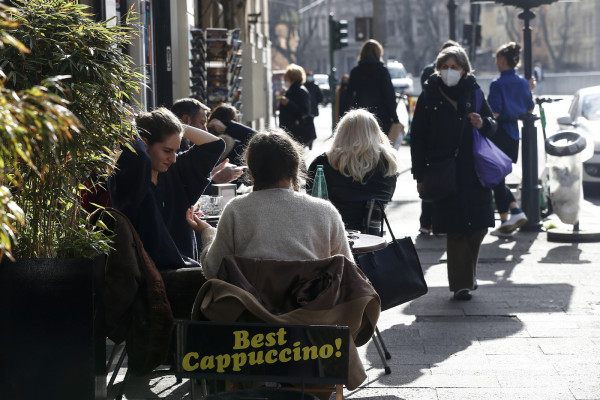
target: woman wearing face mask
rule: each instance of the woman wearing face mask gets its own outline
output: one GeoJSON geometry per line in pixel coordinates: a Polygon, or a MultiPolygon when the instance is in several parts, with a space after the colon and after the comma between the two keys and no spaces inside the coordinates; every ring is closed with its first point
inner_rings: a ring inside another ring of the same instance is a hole
{"type": "Polygon", "coordinates": [[[280,103],[279,126],[291,135],[295,140],[304,145],[310,146],[314,139],[316,139],[316,133],[312,117],[310,112],[311,108],[310,94],[304,84],[306,77],[305,71],[301,66],[294,64],[290,64],[287,68],[284,77],[286,92],[280,103]]]}
{"type": "MultiPolygon", "coordinates": [[[[491,140],[516,163],[518,158],[519,144],[519,134],[517,122],[520,116],[533,111],[534,104],[529,83],[526,79],[518,75],[515,70],[520,60],[520,46],[513,41],[500,47],[496,54],[496,64],[501,76],[491,82],[488,100],[498,122],[498,131],[491,140]]],[[[509,235],[528,221],[526,216],[519,207],[512,193],[503,180],[493,189],[496,206],[501,220],[501,226],[490,234],[497,236],[509,235]]]]}
{"type": "Polygon", "coordinates": [[[470,300],[472,296],[471,291],[477,288],[476,273],[479,248],[488,228],[494,226],[494,214],[491,189],[482,187],[475,172],[472,150],[473,142],[472,127],[477,128],[482,135],[490,137],[496,132],[496,123],[489,105],[483,98],[479,112],[475,112],[475,91],[480,88],[472,74],[470,63],[464,49],[458,46],[453,46],[442,50],[435,61],[436,72],[428,79],[418,100],[411,128],[412,175],[417,182],[417,191],[421,188],[425,168],[428,162],[450,158],[456,154],[456,193],[442,200],[433,202],[433,216],[432,220],[434,233],[447,233],[447,267],[449,286],[456,300],[470,300]]]}

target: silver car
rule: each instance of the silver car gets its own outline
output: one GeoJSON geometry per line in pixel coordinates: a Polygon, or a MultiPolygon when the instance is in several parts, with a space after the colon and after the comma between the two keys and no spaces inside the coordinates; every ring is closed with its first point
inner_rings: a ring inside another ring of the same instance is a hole
{"type": "Polygon", "coordinates": [[[580,89],[575,94],[571,103],[568,114],[557,119],[560,129],[569,130],[573,129],[584,136],[588,142],[587,146],[594,146],[593,156],[589,159],[584,161],[583,183],[591,183],[600,184],[600,86],[595,86],[580,89]]]}

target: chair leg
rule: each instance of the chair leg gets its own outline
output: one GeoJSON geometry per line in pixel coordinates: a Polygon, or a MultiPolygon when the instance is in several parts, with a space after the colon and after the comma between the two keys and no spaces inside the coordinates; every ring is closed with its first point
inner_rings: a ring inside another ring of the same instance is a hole
{"type": "MultiPolygon", "coordinates": [[[[125,346],[124,344],[120,347],[122,347],[120,356],[116,365],[107,387],[107,393],[113,385],[115,380],[127,354],[126,349],[125,351],[125,346]]],[[[111,354],[111,356],[109,362],[109,364],[107,364],[107,371],[109,370],[110,366],[112,363],[112,359],[114,358],[114,354],[116,354],[116,349],[117,349],[116,345],[111,354]]]]}
{"type": "Polygon", "coordinates": [[[108,371],[114,360],[114,359],[121,348],[123,348],[125,344],[123,343],[119,343],[121,344],[114,344],[110,355],[106,365],[106,371],[108,371]]]}
{"type": "Polygon", "coordinates": [[[378,337],[376,335],[372,338],[378,353],[381,359],[384,366],[385,374],[391,374],[391,369],[388,365],[385,357],[382,351],[379,341],[378,337]]]}
{"type": "Polygon", "coordinates": [[[123,381],[115,398],[115,400],[122,400],[124,389],[129,379],[130,375],[130,373],[128,369],[123,380],[123,381]]]}
{"type": "Polygon", "coordinates": [[[376,329],[376,335],[380,342],[383,349],[385,355],[385,359],[387,360],[391,359],[391,355],[386,346],[383,340],[383,338],[378,328],[376,326],[375,331],[376,329]]]}
{"type": "Polygon", "coordinates": [[[336,391],[335,389],[336,394],[335,396],[335,400],[343,400],[343,385],[339,384],[336,384],[335,387],[336,391]]]}

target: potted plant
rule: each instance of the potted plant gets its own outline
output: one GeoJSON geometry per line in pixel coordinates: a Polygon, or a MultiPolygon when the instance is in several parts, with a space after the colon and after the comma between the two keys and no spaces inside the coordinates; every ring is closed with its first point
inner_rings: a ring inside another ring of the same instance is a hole
{"type": "MultiPolygon", "coordinates": [[[[127,121],[125,104],[138,89],[141,76],[134,71],[131,58],[121,50],[129,44],[132,30],[109,22],[98,22],[85,12],[85,6],[63,0],[19,0],[15,9],[6,9],[0,17],[0,62],[0,111],[3,121],[0,130],[0,315],[3,320],[0,338],[6,351],[0,353],[0,393],[9,398],[47,398],[74,399],[97,398],[105,395],[105,339],[102,327],[103,260],[97,256],[107,253],[110,247],[110,238],[88,229],[80,195],[86,186],[98,184],[114,165],[116,149],[131,139],[133,130],[127,121]]],[[[132,23],[128,14],[124,25],[132,23]]]]}

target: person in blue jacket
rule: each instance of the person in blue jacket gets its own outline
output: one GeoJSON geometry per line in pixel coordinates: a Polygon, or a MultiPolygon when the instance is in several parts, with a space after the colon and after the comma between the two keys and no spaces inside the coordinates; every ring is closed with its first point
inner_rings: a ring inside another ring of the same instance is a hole
{"type": "Polygon", "coordinates": [[[153,111],[141,113],[136,116],[135,122],[139,135],[131,145],[132,149],[124,146],[118,160],[116,172],[109,179],[109,190],[113,206],[127,215],[139,235],[146,250],[160,271],[192,267],[199,267],[198,254],[194,232],[186,222],[186,212],[199,198],[210,181],[210,173],[224,150],[224,142],[208,132],[186,125],[182,125],[178,118],[166,108],[159,108],[153,111]],[[178,153],[182,136],[193,144],[187,151],[178,153]]]}
{"type": "MultiPolygon", "coordinates": [[[[518,120],[520,116],[533,111],[534,107],[530,85],[526,79],[518,75],[515,70],[520,60],[520,46],[514,41],[501,46],[496,53],[496,64],[501,76],[491,82],[488,98],[488,102],[498,123],[498,131],[491,139],[515,164],[518,160],[519,140],[518,120]]],[[[511,191],[502,180],[493,190],[497,210],[500,215],[501,226],[490,234],[497,235],[503,235],[510,234],[528,222],[527,217],[519,207],[511,191]]]]}

